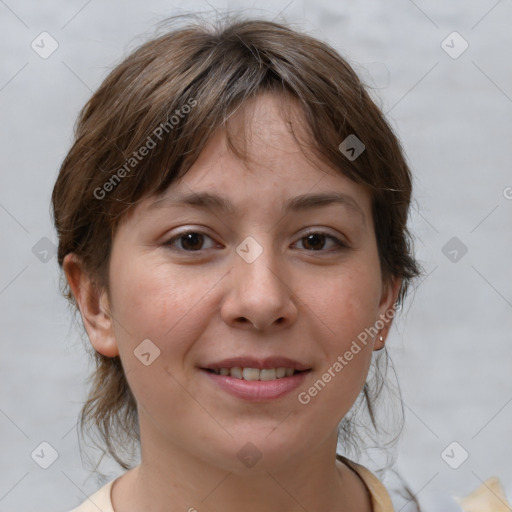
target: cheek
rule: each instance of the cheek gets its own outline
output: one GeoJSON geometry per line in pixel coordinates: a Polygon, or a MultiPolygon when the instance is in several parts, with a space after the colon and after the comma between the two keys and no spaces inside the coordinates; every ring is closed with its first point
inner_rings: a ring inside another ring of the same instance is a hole
{"type": "Polygon", "coordinates": [[[114,306],[115,332],[120,354],[127,376],[136,396],[138,391],[145,394],[145,389],[150,390],[156,379],[169,383],[169,374],[176,374],[184,364],[187,355],[194,343],[205,329],[208,316],[204,310],[208,303],[207,291],[219,280],[203,274],[201,280],[197,279],[197,270],[192,269],[181,269],[176,273],[168,263],[154,261],[150,258],[141,256],[140,258],[124,259],[117,267],[113,264],[110,278],[112,301],[114,306]],[[151,343],[145,342],[157,357],[148,368],[135,355],[142,353],[141,342],[150,339],[151,343]]]}
{"type": "Polygon", "coordinates": [[[312,287],[313,283],[304,282],[305,289],[316,290],[306,302],[315,315],[321,319],[322,333],[318,345],[323,353],[323,364],[318,373],[318,379],[314,387],[305,390],[308,396],[304,396],[304,402],[309,399],[319,407],[318,414],[335,415],[338,422],[346,414],[359,394],[366,380],[372,357],[373,341],[368,332],[378,318],[378,308],[381,290],[380,273],[373,257],[354,259],[351,264],[341,268],[339,272],[315,279],[316,286],[312,287]]]}
{"type": "Polygon", "coordinates": [[[365,262],[362,257],[359,261],[355,259],[350,266],[340,268],[339,272],[327,274],[323,277],[315,279],[314,283],[305,283],[307,289],[316,291],[310,295],[309,301],[314,311],[322,320],[329,332],[329,346],[342,350],[363,331],[374,324],[378,317],[378,309],[381,291],[380,272],[376,271],[373,258],[367,258],[371,261],[365,262]]]}
{"type": "Polygon", "coordinates": [[[190,311],[200,302],[208,288],[208,277],[194,284],[194,278],[185,271],[174,272],[169,264],[153,261],[149,258],[141,258],[125,262],[111,273],[112,300],[115,306],[114,314],[126,323],[126,329],[134,339],[153,337],[161,342],[165,336],[173,337],[180,324],[190,311]]]}
{"type": "Polygon", "coordinates": [[[191,271],[174,272],[168,263],[152,262],[150,258],[124,260],[116,267],[113,263],[110,278],[112,301],[114,305],[115,333],[125,374],[139,406],[144,410],[151,411],[150,416],[162,415],[164,423],[172,424],[172,418],[161,412],[163,396],[168,401],[169,409],[175,417],[186,416],[196,404],[187,393],[183,393],[184,382],[182,373],[188,352],[204,330],[208,317],[204,308],[211,307],[205,293],[219,280],[202,275],[202,279],[194,279],[191,271]],[[148,358],[141,355],[148,353],[148,358]]]}

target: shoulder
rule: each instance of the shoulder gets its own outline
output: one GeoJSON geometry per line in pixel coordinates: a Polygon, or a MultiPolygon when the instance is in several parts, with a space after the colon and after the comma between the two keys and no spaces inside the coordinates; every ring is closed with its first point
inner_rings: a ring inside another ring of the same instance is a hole
{"type": "Polygon", "coordinates": [[[346,458],[340,455],[337,455],[337,459],[354,471],[360,478],[366,487],[370,495],[373,509],[373,512],[394,512],[394,510],[392,502],[388,492],[379,479],[369,470],[365,467],[346,458]]]}
{"type": "Polygon", "coordinates": [[[78,507],[72,510],[71,512],[98,512],[99,509],[103,512],[114,512],[112,507],[111,494],[111,490],[115,479],[106,484],[97,491],[90,496],[78,507]]]}

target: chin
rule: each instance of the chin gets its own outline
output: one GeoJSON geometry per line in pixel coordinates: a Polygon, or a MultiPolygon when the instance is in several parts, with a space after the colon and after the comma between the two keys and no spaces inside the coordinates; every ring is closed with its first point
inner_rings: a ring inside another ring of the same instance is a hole
{"type": "Polygon", "coordinates": [[[230,443],[214,454],[210,451],[212,463],[226,471],[241,475],[257,474],[271,472],[292,462],[293,454],[297,452],[298,443],[293,441],[293,436],[287,436],[285,428],[280,433],[277,428],[274,433],[258,433],[233,436],[230,443]]]}

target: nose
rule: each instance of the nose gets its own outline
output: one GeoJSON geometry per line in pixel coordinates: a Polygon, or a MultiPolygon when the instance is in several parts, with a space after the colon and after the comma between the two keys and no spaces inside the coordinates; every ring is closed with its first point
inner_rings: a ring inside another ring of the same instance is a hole
{"type": "Polygon", "coordinates": [[[233,267],[227,280],[228,291],[221,307],[221,315],[224,321],[232,327],[254,329],[262,331],[288,327],[295,322],[298,312],[296,304],[296,297],[291,288],[291,276],[286,271],[282,262],[277,262],[273,251],[265,248],[255,261],[249,263],[237,254],[235,253],[233,267]]]}

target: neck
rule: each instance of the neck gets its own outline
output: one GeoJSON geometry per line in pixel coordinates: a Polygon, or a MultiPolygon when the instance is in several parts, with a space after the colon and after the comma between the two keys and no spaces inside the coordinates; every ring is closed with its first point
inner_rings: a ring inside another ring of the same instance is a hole
{"type": "Polygon", "coordinates": [[[205,457],[193,456],[176,446],[163,443],[160,438],[157,443],[154,435],[143,438],[141,428],[141,464],[118,479],[111,493],[115,512],[130,512],[138,510],[151,510],[155,512],[167,512],[171,510],[195,511],[220,510],[224,512],[239,512],[241,506],[245,512],[290,512],[300,510],[322,510],[328,512],[367,510],[358,499],[357,486],[362,484],[352,471],[335,459],[336,437],[335,433],[321,445],[314,446],[314,451],[295,456],[278,465],[265,466],[262,459],[250,469],[245,471],[217,464],[205,457]]]}

